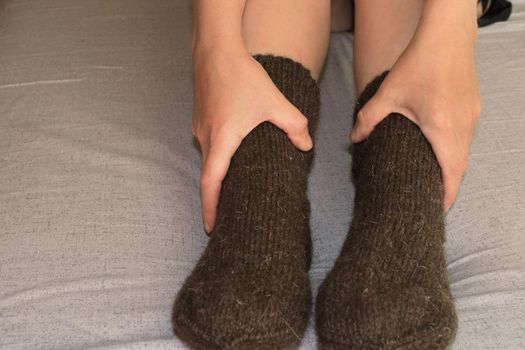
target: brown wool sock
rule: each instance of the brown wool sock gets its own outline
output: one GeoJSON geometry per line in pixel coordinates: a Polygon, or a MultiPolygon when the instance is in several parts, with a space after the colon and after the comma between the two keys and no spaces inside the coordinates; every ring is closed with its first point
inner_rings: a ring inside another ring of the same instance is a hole
{"type": "MultiPolygon", "coordinates": [[[[310,205],[307,196],[307,177],[314,153],[313,149],[307,152],[297,150],[283,131],[270,122],[264,122],[252,130],[243,140],[233,157],[221,190],[216,223],[204,252],[179,292],[174,305],[172,318],[174,333],[194,349],[269,349],[294,349],[298,347],[304,334],[311,311],[312,299],[308,272],[311,261],[311,241],[309,225],[310,205]]],[[[309,131],[313,137],[319,114],[319,90],[315,81],[304,66],[288,58],[270,55],[254,55],[255,59],[262,65],[278,88],[307,118],[309,131]]]]}
{"type": "MultiPolygon", "coordinates": [[[[317,331],[320,349],[391,350],[412,350],[443,349],[451,342],[456,330],[456,316],[447,280],[443,247],[444,237],[443,187],[439,166],[430,145],[416,124],[400,114],[392,113],[379,123],[367,139],[355,145],[352,168],[356,190],[354,211],[351,227],[338,257],[319,289],[315,307],[317,331]]],[[[386,76],[387,70],[371,82],[359,97],[354,115],[354,121],[358,110],[373,96],[386,76]]]]}

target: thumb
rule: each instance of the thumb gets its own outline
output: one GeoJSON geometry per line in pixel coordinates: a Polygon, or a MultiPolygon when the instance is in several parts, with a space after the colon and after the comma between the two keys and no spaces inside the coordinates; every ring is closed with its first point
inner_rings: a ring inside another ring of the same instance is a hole
{"type": "Polygon", "coordinates": [[[285,132],[294,146],[303,151],[309,151],[313,146],[313,141],[308,130],[308,119],[294,106],[291,103],[289,107],[272,115],[268,120],[285,132]]]}
{"type": "Polygon", "coordinates": [[[226,175],[233,155],[241,143],[242,137],[231,136],[233,133],[226,136],[217,137],[215,142],[206,149],[203,159],[203,167],[200,179],[200,187],[202,207],[202,215],[206,233],[209,235],[214,228],[217,214],[217,208],[223,181],[226,175]]]}
{"type": "Polygon", "coordinates": [[[376,125],[389,115],[390,113],[394,112],[393,103],[389,100],[381,96],[380,90],[361,108],[357,114],[356,119],[349,137],[354,144],[362,141],[367,138],[374,129],[376,125]]]}

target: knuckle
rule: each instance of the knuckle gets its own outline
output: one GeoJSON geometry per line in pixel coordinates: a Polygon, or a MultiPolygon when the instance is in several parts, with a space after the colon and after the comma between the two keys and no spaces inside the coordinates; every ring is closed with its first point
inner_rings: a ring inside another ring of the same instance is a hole
{"type": "Polygon", "coordinates": [[[356,125],[357,123],[362,126],[367,126],[368,124],[367,111],[364,109],[363,109],[359,111],[356,118],[356,125]]]}
{"type": "Polygon", "coordinates": [[[194,114],[192,117],[191,131],[193,136],[197,137],[199,128],[199,125],[197,117],[194,114]]]}
{"type": "Polygon", "coordinates": [[[366,111],[365,108],[363,108],[357,113],[357,117],[356,117],[359,122],[362,123],[364,122],[366,118],[365,119],[365,115],[366,111]]]}
{"type": "Polygon", "coordinates": [[[198,129],[196,125],[194,124],[193,124],[191,129],[192,135],[193,136],[196,138],[200,137],[199,136],[198,129]]]}
{"type": "Polygon", "coordinates": [[[203,141],[210,136],[211,132],[213,129],[213,125],[212,125],[208,123],[204,120],[196,120],[192,122],[192,135],[198,139],[199,141],[203,141]]]}
{"type": "Polygon", "coordinates": [[[308,126],[308,119],[304,116],[300,118],[298,122],[298,126],[299,130],[303,130],[307,128],[308,126]]]}
{"type": "Polygon", "coordinates": [[[307,129],[308,125],[308,121],[306,117],[301,117],[294,121],[292,129],[293,129],[292,132],[295,133],[300,133],[307,129]]]}

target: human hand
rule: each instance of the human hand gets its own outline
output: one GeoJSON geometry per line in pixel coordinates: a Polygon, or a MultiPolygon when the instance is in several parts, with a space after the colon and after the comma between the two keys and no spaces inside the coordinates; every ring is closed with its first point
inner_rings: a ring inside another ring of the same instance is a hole
{"type": "Polygon", "coordinates": [[[481,103],[476,74],[474,55],[474,43],[470,35],[465,35],[436,29],[416,34],[406,49],[392,68],[375,95],[360,111],[350,135],[352,142],[357,143],[366,139],[378,123],[393,112],[400,113],[418,125],[431,145],[440,166],[444,187],[444,210],[448,211],[457,196],[462,177],[467,167],[469,147],[475,126],[481,111],[481,103]]]}
{"type": "Polygon", "coordinates": [[[222,183],[230,164],[231,159],[244,137],[259,124],[267,120],[285,132],[292,143],[300,150],[307,151],[313,147],[313,142],[308,132],[308,122],[305,116],[280,92],[264,69],[247,51],[239,50],[239,52],[203,53],[194,55],[194,100],[192,122],[192,133],[199,142],[201,149],[203,164],[200,180],[202,211],[205,230],[209,235],[215,224],[217,207],[222,183]]]}

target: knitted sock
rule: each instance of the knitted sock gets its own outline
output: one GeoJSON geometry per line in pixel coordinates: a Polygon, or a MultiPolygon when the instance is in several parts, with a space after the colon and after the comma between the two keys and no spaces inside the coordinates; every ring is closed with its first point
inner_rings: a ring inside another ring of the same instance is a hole
{"type": "MultiPolygon", "coordinates": [[[[444,231],[443,189],[440,168],[430,145],[416,124],[400,114],[392,113],[379,123],[369,137],[364,141],[355,145],[352,168],[356,190],[353,218],[350,230],[332,269],[319,288],[315,307],[317,333],[321,349],[411,350],[444,349],[454,336],[456,327],[456,316],[447,280],[443,247],[444,231]]],[[[358,110],[373,96],[388,73],[387,70],[367,85],[357,102],[354,119],[358,110]]]]}
{"type": "MultiPolygon", "coordinates": [[[[264,122],[252,130],[243,140],[233,157],[221,190],[216,223],[207,245],[196,266],[178,293],[173,310],[173,328],[176,335],[195,349],[273,349],[292,349],[298,347],[304,334],[311,311],[312,299],[308,272],[311,261],[311,241],[309,223],[310,206],[307,196],[307,177],[314,153],[313,149],[307,152],[297,150],[283,131],[270,122],[264,122]]],[[[262,65],[278,88],[307,118],[309,131],[312,136],[316,127],[319,111],[319,90],[316,82],[304,66],[286,57],[269,55],[254,55],[255,59],[262,65]]]]}

